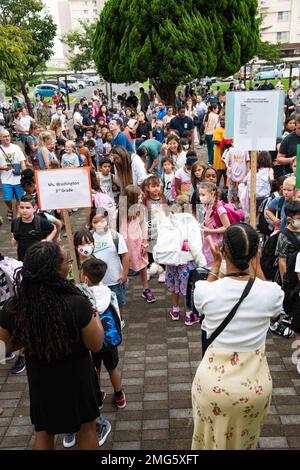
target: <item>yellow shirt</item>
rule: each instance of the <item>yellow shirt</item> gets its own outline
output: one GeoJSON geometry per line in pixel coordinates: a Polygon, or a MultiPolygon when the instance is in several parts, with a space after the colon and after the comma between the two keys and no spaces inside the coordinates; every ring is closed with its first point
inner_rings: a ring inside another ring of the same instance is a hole
{"type": "MultiPolygon", "coordinates": [[[[214,169],[219,170],[225,170],[226,166],[224,162],[221,157],[221,149],[220,145],[215,144],[214,147],[213,165],[214,169]]],[[[214,132],[213,135],[213,141],[217,141],[221,143],[222,140],[225,136],[225,128],[219,127],[217,127],[214,132]]]]}

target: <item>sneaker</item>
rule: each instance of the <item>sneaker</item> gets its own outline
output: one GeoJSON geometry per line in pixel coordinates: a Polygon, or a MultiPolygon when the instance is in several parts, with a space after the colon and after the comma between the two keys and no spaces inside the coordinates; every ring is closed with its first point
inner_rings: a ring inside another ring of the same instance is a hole
{"type": "Polygon", "coordinates": [[[298,362],[296,368],[299,375],[300,373],[300,362],[298,362]]]}
{"type": "Polygon", "coordinates": [[[277,335],[280,336],[288,338],[292,336],[293,335],[293,331],[290,327],[285,324],[284,324],[281,322],[277,322],[272,325],[272,329],[270,326],[270,331],[271,329],[272,333],[277,335]]]}
{"type": "Polygon", "coordinates": [[[73,433],[68,433],[64,435],[63,442],[63,447],[68,448],[69,448],[73,447],[76,443],[76,435],[73,433]]]}
{"type": "Polygon", "coordinates": [[[98,418],[96,421],[96,430],[98,438],[98,442],[100,447],[104,444],[106,440],[108,435],[111,431],[111,426],[110,422],[106,419],[104,419],[98,418]]]}
{"type": "Polygon", "coordinates": [[[22,356],[18,356],[14,365],[12,369],[11,368],[11,373],[14,374],[19,374],[25,370],[26,365],[25,358],[22,356]]]}
{"type": "Polygon", "coordinates": [[[161,273],[160,273],[158,278],[158,282],[161,283],[165,283],[165,271],[161,273]]]}
{"type": "Polygon", "coordinates": [[[0,364],[4,365],[5,364],[9,361],[15,359],[15,355],[14,353],[10,353],[6,355],[5,358],[4,358],[0,360],[0,364]]]}
{"type": "Polygon", "coordinates": [[[180,311],[175,311],[172,309],[169,313],[169,315],[174,321],[179,320],[180,313],[178,312],[180,311]]]}
{"type": "Polygon", "coordinates": [[[185,325],[188,326],[192,325],[196,323],[199,323],[200,319],[201,318],[197,315],[192,313],[193,314],[187,315],[186,314],[185,321],[185,325]]]}
{"type": "Polygon", "coordinates": [[[124,391],[122,391],[122,395],[120,397],[116,397],[114,394],[114,401],[117,408],[122,409],[126,407],[126,399],[124,391]]]}
{"type": "Polygon", "coordinates": [[[124,329],[125,327],[125,323],[124,319],[121,319],[121,329],[124,329]]]}
{"type": "Polygon", "coordinates": [[[101,390],[100,391],[100,397],[101,403],[99,407],[100,411],[102,409],[104,405],[104,401],[106,397],[106,395],[107,395],[105,391],[101,390]]]}
{"type": "Polygon", "coordinates": [[[290,317],[288,314],[284,314],[281,321],[282,321],[282,323],[286,326],[290,326],[292,321],[291,315],[290,317]]]}
{"type": "Polygon", "coordinates": [[[144,292],[143,290],[142,297],[147,300],[148,303],[152,303],[156,301],[156,299],[153,294],[151,290],[150,289],[146,289],[144,292]]]}

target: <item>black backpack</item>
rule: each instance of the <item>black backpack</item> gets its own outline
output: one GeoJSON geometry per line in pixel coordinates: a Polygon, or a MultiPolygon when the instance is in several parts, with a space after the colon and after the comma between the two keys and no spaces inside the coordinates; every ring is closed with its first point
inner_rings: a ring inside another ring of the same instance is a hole
{"type": "MultiPolygon", "coordinates": [[[[271,235],[272,231],[269,227],[269,222],[266,220],[265,215],[265,211],[271,199],[270,197],[264,200],[261,205],[259,209],[258,228],[259,232],[264,235],[269,236],[271,235]]],[[[276,217],[280,219],[281,217],[282,208],[284,203],[284,197],[282,196],[279,201],[276,217]]]]}
{"type": "Polygon", "coordinates": [[[276,262],[276,257],[275,253],[280,232],[278,231],[269,237],[265,244],[263,248],[261,260],[261,267],[265,277],[268,280],[274,281],[278,270],[278,266],[276,262]]]}
{"type": "Polygon", "coordinates": [[[283,233],[285,234],[289,241],[292,245],[294,249],[293,253],[288,256],[286,262],[286,272],[284,278],[282,289],[284,290],[285,294],[284,306],[286,313],[289,313],[291,305],[289,304],[293,304],[296,298],[300,291],[300,284],[297,273],[296,274],[295,269],[296,259],[299,252],[300,254],[300,242],[296,235],[292,232],[286,228],[283,233]]]}
{"type": "MultiPolygon", "coordinates": [[[[37,214],[35,214],[34,217],[34,233],[30,232],[30,235],[36,235],[41,234],[42,236],[41,223],[41,216],[37,214]]],[[[14,231],[13,232],[14,238],[19,237],[20,240],[20,228],[21,218],[19,217],[15,219],[13,226],[14,231]]],[[[27,235],[29,234],[25,234],[25,238],[27,238],[27,235]]]]}

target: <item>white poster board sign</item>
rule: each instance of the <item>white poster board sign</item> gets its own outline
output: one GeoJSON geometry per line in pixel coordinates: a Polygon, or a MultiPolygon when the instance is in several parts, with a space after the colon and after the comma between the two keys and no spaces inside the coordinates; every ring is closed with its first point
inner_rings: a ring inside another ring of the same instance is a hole
{"type": "Polygon", "coordinates": [[[282,129],[282,118],[283,106],[281,106],[282,97],[280,92],[276,91],[252,91],[250,92],[237,92],[230,94],[230,103],[227,110],[227,103],[226,106],[226,138],[227,136],[227,128],[233,137],[235,147],[241,150],[251,151],[264,150],[269,151],[275,149],[278,132],[278,127],[282,129]]]}
{"type": "Polygon", "coordinates": [[[55,169],[53,170],[36,170],[35,175],[39,208],[42,210],[48,210],[67,209],[88,207],[92,207],[92,200],[90,176],[90,172],[88,167],[83,167],[81,168],[55,169]]]}

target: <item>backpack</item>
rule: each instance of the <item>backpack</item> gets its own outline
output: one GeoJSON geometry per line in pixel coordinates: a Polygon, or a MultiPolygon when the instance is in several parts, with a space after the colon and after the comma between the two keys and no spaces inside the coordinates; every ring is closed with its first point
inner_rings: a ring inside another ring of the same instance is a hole
{"type": "MultiPolygon", "coordinates": [[[[258,229],[261,234],[269,236],[272,232],[273,231],[270,227],[271,225],[271,221],[266,220],[266,216],[265,212],[268,207],[269,202],[274,198],[271,197],[267,197],[262,203],[259,209],[258,228],[258,229]]],[[[281,217],[282,208],[284,203],[284,197],[281,197],[278,204],[278,208],[276,213],[276,217],[280,219],[281,217]]]]}
{"type": "Polygon", "coordinates": [[[264,245],[262,252],[261,261],[261,267],[265,277],[268,280],[274,281],[278,270],[278,265],[276,262],[276,257],[275,253],[280,232],[279,231],[272,234],[268,239],[264,245]]]}
{"type": "Polygon", "coordinates": [[[114,226],[117,211],[115,202],[114,201],[108,194],[98,191],[92,191],[93,202],[96,209],[101,208],[105,209],[108,213],[109,223],[110,226],[114,226]]]}
{"type": "MultiPolygon", "coordinates": [[[[122,341],[121,323],[121,319],[118,310],[118,305],[117,301],[116,294],[112,292],[111,295],[111,299],[110,303],[108,307],[103,313],[99,314],[100,319],[104,330],[104,337],[102,352],[111,348],[112,347],[116,347],[120,345],[122,341]]],[[[77,286],[88,298],[95,310],[96,304],[96,299],[94,294],[92,290],[84,284],[77,284],[77,286]]]]}
{"type": "Polygon", "coordinates": [[[286,228],[283,232],[286,236],[292,245],[294,249],[293,253],[288,256],[286,264],[286,271],[283,282],[282,289],[285,291],[284,308],[288,314],[296,299],[297,295],[299,295],[300,289],[300,284],[297,273],[295,272],[295,268],[297,256],[300,251],[300,242],[295,234],[286,228]]]}
{"type": "MultiPolygon", "coordinates": [[[[34,214],[34,234],[31,231],[31,235],[35,235],[39,234],[42,235],[41,226],[41,219],[39,215],[38,214],[34,214]]],[[[13,235],[15,239],[19,236],[20,239],[20,231],[21,217],[17,217],[14,221],[13,228],[14,228],[13,235]]],[[[23,234],[25,235],[25,238],[27,238],[27,234],[23,234]]]]}
{"type": "Polygon", "coordinates": [[[216,205],[214,209],[213,216],[215,221],[217,225],[217,227],[221,227],[223,225],[218,214],[218,208],[222,206],[225,208],[230,224],[238,223],[243,221],[244,219],[244,214],[242,210],[240,209],[236,209],[234,205],[231,203],[226,203],[223,201],[219,201],[216,205]]]}

